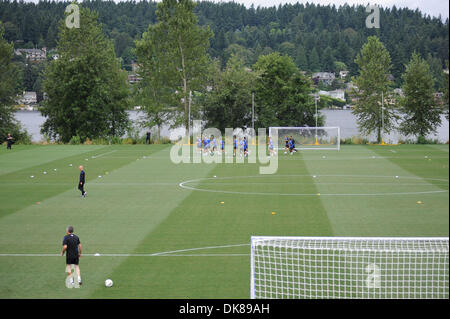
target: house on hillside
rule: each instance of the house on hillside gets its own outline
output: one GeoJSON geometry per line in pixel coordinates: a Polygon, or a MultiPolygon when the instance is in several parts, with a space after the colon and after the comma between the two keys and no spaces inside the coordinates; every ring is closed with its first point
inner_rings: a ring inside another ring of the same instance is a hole
{"type": "Polygon", "coordinates": [[[137,74],[129,74],[128,77],[128,83],[132,84],[140,82],[143,79],[137,74]]]}
{"type": "Polygon", "coordinates": [[[20,96],[18,96],[17,101],[18,104],[28,105],[32,105],[37,104],[37,96],[36,92],[32,91],[23,91],[23,94],[20,96]]]}
{"type": "Polygon", "coordinates": [[[324,72],[316,72],[318,73],[314,73],[312,77],[314,81],[314,83],[319,82],[323,83],[325,85],[332,85],[332,84],[335,79],[335,75],[334,73],[324,72]]]}
{"type": "Polygon", "coordinates": [[[41,48],[43,49],[17,49],[13,52],[17,55],[23,55],[27,58],[26,59],[32,62],[41,62],[46,60],[46,53],[47,51],[45,47],[41,48]]]}

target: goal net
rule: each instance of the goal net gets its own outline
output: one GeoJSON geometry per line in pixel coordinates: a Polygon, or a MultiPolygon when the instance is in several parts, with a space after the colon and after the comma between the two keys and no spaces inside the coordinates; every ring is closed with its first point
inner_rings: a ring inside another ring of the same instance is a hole
{"type": "Polygon", "coordinates": [[[285,149],[286,139],[292,137],[295,141],[296,149],[311,150],[317,149],[326,150],[340,150],[340,131],[339,127],[269,127],[269,136],[274,136],[274,131],[276,130],[278,134],[278,138],[277,142],[274,141],[275,147],[279,150],[285,149]]]}
{"type": "Polygon", "coordinates": [[[251,237],[251,299],[262,298],[276,299],[283,298],[320,299],[335,298],[376,299],[449,298],[449,238],[380,238],[308,237],[251,237]]]}

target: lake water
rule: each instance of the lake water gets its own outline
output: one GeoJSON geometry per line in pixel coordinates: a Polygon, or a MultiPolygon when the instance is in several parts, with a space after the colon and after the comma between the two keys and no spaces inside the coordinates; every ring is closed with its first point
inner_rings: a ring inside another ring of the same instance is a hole
{"type": "MultiPolygon", "coordinates": [[[[341,138],[346,138],[360,135],[357,127],[356,118],[351,112],[351,110],[323,110],[320,112],[326,116],[326,122],[325,126],[332,127],[336,126],[340,127],[341,138]]],[[[18,111],[15,116],[17,120],[21,122],[22,126],[31,134],[33,142],[41,141],[43,137],[40,132],[41,126],[44,123],[45,119],[39,111],[18,111]]],[[[429,136],[429,138],[437,139],[441,142],[447,142],[449,139],[449,121],[442,115],[442,124],[437,130],[436,134],[429,136]]],[[[185,128],[171,129],[167,126],[161,128],[161,135],[172,139],[176,139],[184,134],[185,128]]],[[[393,132],[385,137],[385,142],[396,143],[399,138],[406,138],[397,132],[393,132]]],[[[129,117],[135,125],[139,117],[141,116],[138,111],[128,111],[129,117]]],[[[371,140],[375,140],[375,135],[367,137],[371,140]]],[[[140,130],[142,135],[145,133],[145,130],[140,130]]]]}

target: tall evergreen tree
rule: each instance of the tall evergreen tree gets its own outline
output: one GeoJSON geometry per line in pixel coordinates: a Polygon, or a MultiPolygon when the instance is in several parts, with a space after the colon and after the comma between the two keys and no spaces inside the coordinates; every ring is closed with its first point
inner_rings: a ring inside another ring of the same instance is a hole
{"type": "Polygon", "coordinates": [[[376,36],[371,36],[362,48],[355,61],[358,66],[359,75],[353,79],[357,87],[352,93],[358,99],[352,114],[355,114],[360,131],[366,135],[376,131],[378,143],[382,141],[382,135],[391,131],[397,118],[394,111],[394,106],[382,101],[382,97],[386,98],[390,90],[391,82],[389,78],[391,66],[391,61],[389,53],[384,46],[376,36]]]}
{"type": "Polygon", "coordinates": [[[308,61],[305,49],[304,48],[302,45],[299,45],[296,55],[295,62],[297,66],[300,70],[304,71],[308,70],[308,61]]]}
{"type": "Polygon", "coordinates": [[[434,80],[429,65],[418,53],[414,52],[403,76],[404,85],[402,86],[404,97],[401,101],[401,109],[404,116],[400,129],[403,134],[408,135],[418,136],[420,142],[430,133],[435,132],[441,123],[441,118],[442,108],[437,106],[434,96],[434,80]]]}
{"type": "Polygon", "coordinates": [[[320,59],[317,51],[315,47],[314,47],[310,53],[309,56],[309,69],[313,72],[321,71],[320,70],[320,59]]]}
{"type": "Polygon", "coordinates": [[[443,71],[444,85],[443,93],[444,113],[448,121],[449,119],[449,62],[447,59],[446,64],[446,70],[443,71]]]}
{"type": "Polygon", "coordinates": [[[333,54],[333,50],[328,46],[324,51],[322,58],[322,71],[330,72],[334,72],[335,71],[335,67],[334,62],[335,64],[335,58],[333,54]]]}

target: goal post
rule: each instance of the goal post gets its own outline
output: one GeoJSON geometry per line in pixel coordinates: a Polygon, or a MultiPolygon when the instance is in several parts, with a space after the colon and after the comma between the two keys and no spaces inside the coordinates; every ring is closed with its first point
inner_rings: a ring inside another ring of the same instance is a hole
{"type": "Polygon", "coordinates": [[[340,150],[340,127],[269,127],[269,136],[278,136],[277,141],[274,141],[275,147],[279,150],[285,149],[286,138],[292,137],[295,141],[296,149],[305,150],[340,150]],[[275,130],[278,134],[275,135],[275,130]]]}
{"type": "Polygon", "coordinates": [[[430,238],[401,238],[337,237],[251,237],[251,299],[307,299],[311,298],[326,299],[432,299],[449,298],[449,238],[434,237],[430,238]]]}

